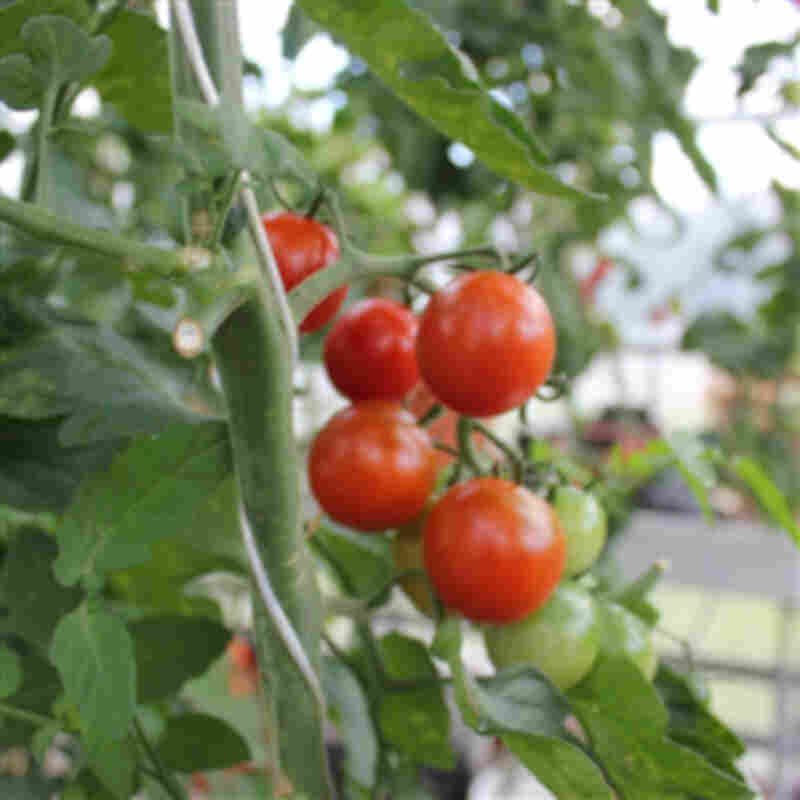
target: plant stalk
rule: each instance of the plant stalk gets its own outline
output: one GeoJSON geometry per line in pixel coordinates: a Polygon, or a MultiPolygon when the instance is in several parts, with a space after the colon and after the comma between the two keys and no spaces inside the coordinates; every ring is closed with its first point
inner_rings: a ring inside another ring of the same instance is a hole
{"type": "Polygon", "coordinates": [[[62,244],[79,247],[139,265],[149,267],[163,275],[186,271],[186,265],[176,252],[146,244],[99,229],[85,227],[35,205],[19,201],[0,195],[0,219],[36,237],[62,244]]]}

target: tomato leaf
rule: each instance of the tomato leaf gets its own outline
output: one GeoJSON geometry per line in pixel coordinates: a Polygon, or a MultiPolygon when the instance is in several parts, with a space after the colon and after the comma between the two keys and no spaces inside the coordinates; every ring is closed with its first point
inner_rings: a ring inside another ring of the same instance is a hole
{"type": "Polygon", "coordinates": [[[96,77],[93,83],[104,100],[114,105],[131,124],[145,131],[157,133],[171,132],[173,119],[167,37],[166,33],[150,15],[124,9],[109,27],[107,32],[113,44],[111,58],[96,77]]]}
{"type": "Polygon", "coordinates": [[[215,659],[222,654],[230,638],[228,631],[220,624],[208,619],[172,615],[147,618],[131,623],[129,627],[134,643],[137,680],[137,702],[149,703],[161,700],[179,691],[185,682],[204,673],[215,659]]]}
{"type": "MultiPolygon", "coordinates": [[[[386,692],[381,698],[378,718],[383,738],[400,752],[414,761],[443,769],[453,769],[457,758],[450,744],[450,718],[441,687],[433,685],[425,687],[386,692]]],[[[392,633],[379,639],[379,648],[383,664],[389,679],[399,681],[435,681],[438,675],[427,649],[421,642],[397,633],[392,633]]]]}
{"type": "Polygon", "coordinates": [[[566,800],[611,800],[613,794],[601,771],[573,741],[564,725],[571,712],[563,696],[534,668],[525,668],[501,671],[494,678],[478,681],[469,674],[461,659],[461,634],[458,621],[451,618],[441,625],[434,641],[433,652],[447,660],[453,673],[455,698],[466,723],[481,734],[500,736],[512,752],[557,796],[566,800]]]}
{"type": "Polygon", "coordinates": [[[60,441],[67,446],[144,433],[160,432],[169,422],[206,420],[218,416],[211,390],[197,385],[196,370],[176,354],[157,358],[141,346],[123,338],[109,327],[81,324],[59,323],[4,350],[0,355],[0,414],[31,419],[68,415],[60,430],[60,441]]]}
{"type": "Polygon", "coordinates": [[[105,65],[111,54],[111,41],[108,36],[103,35],[92,37],[67,16],[43,15],[28,20],[21,29],[21,37],[30,56],[43,87],[51,86],[69,82],[83,83],[105,65]]]}
{"type": "Polygon", "coordinates": [[[699,753],[672,740],[668,734],[669,715],[654,688],[628,659],[601,655],[591,673],[567,695],[590,741],[593,754],[597,756],[624,800],[662,800],[666,798],[701,797],[707,800],[748,800],[754,796],[745,783],[719,769],[699,753]]]}
{"type": "Polygon", "coordinates": [[[127,737],[117,741],[106,741],[88,750],[88,763],[93,773],[106,789],[118,800],[129,800],[135,790],[135,779],[138,762],[138,756],[136,748],[131,738],[127,737]]]}
{"type": "Polygon", "coordinates": [[[717,480],[708,449],[700,440],[688,433],[676,433],[668,436],[665,440],[675,457],[676,465],[701,507],[705,516],[709,521],[713,521],[714,517],[707,492],[716,486],[717,480]]]}
{"type": "Polygon", "coordinates": [[[342,590],[353,596],[364,598],[371,596],[383,586],[394,569],[394,565],[390,542],[383,537],[359,533],[349,529],[337,526],[326,519],[321,522],[309,540],[314,551],[322,557],[330,567],[342,590]]]}
{"type": "Polygon", "coordinates": [[[19,657],[17,653],[5,644],[0,643],[0,699],[4,699],[14,694],[21,687],[23,679],[22,669],[19,657]]]}
{"type": "Polygon", "coordinates": [[[13,53],[18,53],[27,49],[21,35],[21,30],[24,24],[31,18],[43,15],[56,15],[69,18],[78,24],[86,21],[89,15],[89,9],[87,3],[83,0],[18,0],[0,8],[0,57],[13,53]]]}
{"type": "Polygon", "coordinates": [[[62,419],[31,421],[0,416],[0,437],[4,444],[0,451],[0,504],[27,511],[62,510],[70,501],[81,480],[89,473],[106,468],[121,445],[122,441],[106,441],[89,445],[63,446],[58,439],[62,419]]]}
{"type": "Polygon", "coordinates": [[[378,766],[378,744],[377,733],[373,726],[367,701],[360,683],[345,665],[333,658],[323,658],[322,678],[326,696],[330,705],[333,721],[337,724],[344,746],[346,755],[345,770],[348,777],[363,789],[375,786],[378,766]]]}
{"type": "Polygon", "coordinates": [[[123,622],[116,616],[104,610],[92,610],[85,604],[61,619],[55,630],[50,648],[50,657],[61,675],[67,701],[78,708],[88,748],[92,751],[103,747],[106,743],[119,741],[124,738],[132,721],[135,708],[135,686],[136,680],[133,642],[123,622]]]}
{"type": "Polygon", "coordinates": [[[32,61],[26,54],[11,54],[0,59],[0,99],[12,109],[21,110],[35,109],[39,104],[42,96],[43,88],[36,74],[32,61]]]}
{"type": "Polygon", "coordinates": [[[777,487],[759,464],[752,459],[745,456],[735,456],[730,463],[730,468],[743,481],[775,523],[784,529],[792,538],[800,546],[800,528],[795,521],[786,497],[777,487]]]}
{"type": "Polygon", "coordinates": [[[16,143],[15,137],[9,132],[4,130],[0,130],[0,163],[14,150],[16,143]]]}
{"type": "Polygon", "coordinates": [[[157,751],[167,767],[186,773],[226,768],[251,760],[250,747],[240,734],[221,719],[205,714],[191,712],[169,717],[165,731],[158,742],[157,751]]]}
{"type": "Polygon", "coordinates": [[[707,699],[699,694],[692,682],[693,675],[684,675],[662,664],[656,676],[655,686],[669,712],[668,734],[672,739],[701,753],[720,769],[737,779],[744,780],[734,762],[745,753],[745,747],[735,734],[714,716],[708,708],[707,699]]]}
{"type": "Polygon", "coordinates": [[[7,629],[47,652],[53,632],[60,618],[73,610],[80,602],[83,594],[77,587],[66,588],[56,581],[51,568],[57,556],[58,549],[55,540],[38,529],[25,527],[19,530],[9,544],[0,579],[8,611],[5,625],[7,629]]]}
{"type": "Polygon", "coordinates": [[[113,569],[123,569],[148,561],[151,544],[190,529],[208,494],[214,492],[229,475],[232,467],[227,431],[223,424],[209,423],[201,426],[174,426],[164,435],[140,439],[114,461],[109,470],[86,481],[81,487],[57,531],[60,553],[54,567],[57,578],[66,585],[72,585],[82,577],[96,576],[113,569]]]}
{"type": "Polygon", "coordinates": [[[540,165],[546,158],[542,147],[514,114],[506,108],[481,85],[475,68],[464,54],[455,49],[427,17],[401,0],[363,0],[355,3],[342,0],[300,0],[299,5],[318,24],[329,31],[369,65],[375,74],[404,102],[444,134],[464,143],[490,168],[536,192],[585,198],[586,194],[560,180],[540,165]]]}

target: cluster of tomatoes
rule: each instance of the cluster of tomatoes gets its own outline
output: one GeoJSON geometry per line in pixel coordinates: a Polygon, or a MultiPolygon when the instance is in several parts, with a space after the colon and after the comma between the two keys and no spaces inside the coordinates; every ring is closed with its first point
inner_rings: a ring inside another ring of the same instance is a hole
{"type": "MultiPolygon", "coordinates": [[[[606,518],[594,496],[570,485],[555,490],[550,502],[528,488],[504,477],[480,474],[438,489],[443,444],[432,437],[424,407],[418,405],[421,396],[443,407],[451,420],[458,415],[470,418],[491,417],[523,405],[547,379],[555,358],[556,334],[548,306],[536,290],[510,273],[488,270],[466,270],[431,296],[419,320],[407,307],[387,298],[371,298],[355,303],[336,320],[325,341],[324,362],[331,382],[352,404],[329,419],[312,444],[308,467],[311,491],[330,519],[361,532],[392,532],[397,570],[425,572],[402,580],[406,592],[421,611],[432,614],[438,605],[483,625],[489,650],[497,666],[531,661],[564,689],[585,675],[597,651],[587,634],[591,613],[584,613],[589,595],[561,581],[584,572],[597,559],[606,539],[606,518]],[[571,648],[570,669],[550,662],[555,637],[564,642],[571,648]],[[532,630],[540,646],[531,649],[532,630]]],[[[285,214],[264,221],[287,288],[335,260],[337,249],[334,234],[318,222],[285,214]],[[306,225],[320,246],[295,253],[275,236],[277,226],[306,225]]],[[[318,328],[334,316],[343,297],[341,288],[309,313],[300,330],[318,328]]],[[[449,461],[457,453],[453,439],[443,445],[449,461]]]]}

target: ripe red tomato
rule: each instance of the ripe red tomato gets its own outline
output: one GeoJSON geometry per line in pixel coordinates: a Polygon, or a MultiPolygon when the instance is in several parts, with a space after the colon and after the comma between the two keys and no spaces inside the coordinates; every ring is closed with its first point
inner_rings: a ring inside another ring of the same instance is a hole
{"type": "Polygon", "coordinates": [[[478,271],[459,276],[432,297],[421,318],[416,347],[418,363],[423,380],[442,403],[462,414],[479,417],[494,415],[521,406],[547,378],[555,357],[556,338],[553,322],[546,303],[538,292],[512,275],[494,271],[478,271]]]}
{"type": "Polygon", "coordinates": [[[479,478],[454,486],[434,506],[424,523],[424,564],[433,584],[445,605],[478,622],[506,623],[521,619],[543,605],[553,591],[562,575],[566,560],[566,545],[559,519],[549,504],[525,488],[499,478],[479,478]]]}
{"type": "Polygon", "coordinates": [[[343,313],[333,326],[325,342],[324,361],[329,377],[339,392],[354,402],[371,399],[400,400],[415,386],[419,378],[414,346],[418,324],[416,318],[409,309],[394,301],[383,298],[371,298],[360,301],[343,313]]]}
{"type": "MultiPolygon", "coordinates": [[[[333,230],[314,219],[287,212],[271,215],[263,215],[262,221],[276,259],[277,265],[287,292],[315,272],[333,263],[339,256],[338,240],[333,230]]],[[[300,332],[307,333],[321,328],[335,315],[345,298],[348,287],[342,286],[330,294],[309,312],[299,326],[300,332]]]]}
{"type": "Polygon", "coordinates": [[[437,471],[434,448],[426,431],[416,425],[413,415],[398,404],[374,400],[349,407],[333,416],[315,439],[309,456],[309,478],[314,495],[326,513],[335,521],[362,531],[374,531],[397,527],[410,521],[422,512],[435,485],[437,471]]]}

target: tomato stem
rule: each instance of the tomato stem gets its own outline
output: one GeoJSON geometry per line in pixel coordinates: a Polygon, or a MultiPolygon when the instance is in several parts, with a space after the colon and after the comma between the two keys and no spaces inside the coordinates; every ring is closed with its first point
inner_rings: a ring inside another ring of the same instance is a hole
{"type": "Polygon", "coordinates": [[[485,471],[481,465],[472,441],[472,434],[475,422],[473,419],[465,416],[460,416],[457,425],[457,436],[459,448],[460,459],[460,463],[464,464],[473,472],[477,475],[483,475],[485,471]]]}
{"type": "Polygon", "coordinates": [[[490,428],[476,420],[472,420],[471,424],[474,429],[478,431],[487,438],[504,453],[510,465],[513,479],[515,483],[521,484],[523,478],[525,466],[524,461],[522,457],[515,448],[499,436],[490,428]]]}

